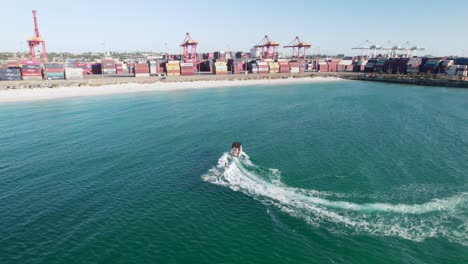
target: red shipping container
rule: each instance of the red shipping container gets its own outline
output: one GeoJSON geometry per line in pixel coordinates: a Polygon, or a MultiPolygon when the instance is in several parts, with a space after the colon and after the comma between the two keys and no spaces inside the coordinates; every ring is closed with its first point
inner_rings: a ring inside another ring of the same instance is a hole
{"type": "Polygon", "coordinates": [[[40,62],[39,61],[31,60],[25,60],[21,61],[21,64],[24,65],[40,65],[40,62]]]}
{"type": "Polygon", "coordinates": [[[337,66],[336,62],[328,62],[328,72],[336,72],[337,70],[337,66]]]}
{"type": "Polygon", "coordinates": [[[317,67],[318,71],[323,72],[329,72],[329,68],[328,64],[318,64],[317,67]]]}
{"type": "Polygon", "coordinates": [[[64,72],[64,71],[63,67],[62,69],[45,69],[44,72],[64,72]]]}
{"type": "Polygon", "coordinates": [[[34,73],[38,72],[41,73],[42,71],[42,69],[23,69],[25,68],[21,69],[21,72],[24,73],[34,73]]]}
{"type": "Polygon", "coordinates": [[[42,76],[42,72],[38,72],[40,73],[23,73],[20,75],[25,76],[42,76]]]}

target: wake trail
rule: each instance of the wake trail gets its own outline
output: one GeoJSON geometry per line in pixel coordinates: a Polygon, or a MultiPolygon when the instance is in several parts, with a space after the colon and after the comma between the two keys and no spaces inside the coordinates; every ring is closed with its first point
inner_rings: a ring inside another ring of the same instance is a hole
{"type": "Polygon", "coordinates": [[[351,234],[364,234],[384,236],[393,236],[416,241],[421,241],[430,237],[444,237],[453,242],[468,246],[468,193],[464,192],[444,199],[434,199],[425,203],[417,204],[366,203],[362,204],[355,203],[344,200],[331,200],[326,198],[334,197],[346,198],[346,195],[299,188],[290,187],[281,182],[281,171],[274,169],[264,169],[252,163],[248,155],[243,153],[243,158],[228,162],[229,153],[224,153],[218,161],[219,163],[202,176],[203,180],[214,184],[230,188],[235,191],[239,191],[264,203],[272,205],[292,216],[304,219],[308,223],[317,227],[323,227],[332,232],[341,233],[345,231],[351,234]]]}

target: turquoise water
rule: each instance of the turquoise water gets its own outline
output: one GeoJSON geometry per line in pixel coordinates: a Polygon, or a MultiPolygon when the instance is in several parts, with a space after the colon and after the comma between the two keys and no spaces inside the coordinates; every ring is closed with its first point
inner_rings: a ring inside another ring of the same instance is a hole
{"type": "Polygon", "coordinates": [[[468,263],[468,90],[341,81],[337,82],[127,94],[8,104],[0,105],[0,263],[468,263]],[[226,168],[224,163],[231,141],[242,141],[246,157],[232,163],[226,168]]]}

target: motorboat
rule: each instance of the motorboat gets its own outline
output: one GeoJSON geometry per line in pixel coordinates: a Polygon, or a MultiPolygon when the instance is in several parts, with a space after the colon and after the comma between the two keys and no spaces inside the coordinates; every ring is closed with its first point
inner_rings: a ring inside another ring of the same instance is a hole
{"type": "Polygon", "coordinates": [[[230,153],[231,157],[234,157],[239,158],[241,156],[242,152],[242,144],[239,142],[234,142],[233,141],[232,146],[230,153]]]}

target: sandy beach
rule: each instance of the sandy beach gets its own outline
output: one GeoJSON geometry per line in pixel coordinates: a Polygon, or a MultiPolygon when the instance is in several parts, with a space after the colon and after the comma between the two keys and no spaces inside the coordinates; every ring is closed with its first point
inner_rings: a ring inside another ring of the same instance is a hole
{"type": "Polygon", "coordinates": [[[259,85],[276,85],[298,83],[325,82],[336,81],[343,80],[336,77],[307,77],[303,78],[272,79],[252,80],[225,80],[217,81],[213,80],[207,81],[179,82],[168,82],[160,81],[147,84],[135,83],[131,83],[97,86],[75,86],[46,88],[14,89],[0,90],[0,103],[40,100],[47,100],[72,97],[93,96],[139,92],[162,91],[171,91],[195,89],[201,89],[225,87],[259,85]]]}

